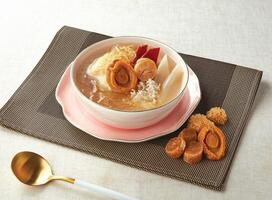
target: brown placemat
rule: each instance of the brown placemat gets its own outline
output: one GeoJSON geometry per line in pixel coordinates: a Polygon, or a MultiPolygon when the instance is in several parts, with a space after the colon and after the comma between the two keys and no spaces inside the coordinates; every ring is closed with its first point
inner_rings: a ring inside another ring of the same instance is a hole
{"type": "Polygon", "coordinates": [[[185,60],[199,77],[202,93],[202,99],[195,112],[205,113],[210,107],[217,106],[222,106],[228,114],[229,120],[227,124],[223,127],[227,140],[227,152],[225,157],[219,161],[209,161],[205,159],[196,165],[190,166],[181,160],[175,160],[168,157],[164,152],[164,147],[169,138],[178,134],[179,130],[169,135],[143,143],[130,144],[105,141],[97,139],[85,133],[71,125],[63,116],[62,111],[55,98],[54,94],[56,86],[66,68],[81,50],[94,43],[110,37],[70,27],[64,26],[56,35],[46,52],[33,70],[26,79],[0,111],[0,124],[8,128],[48,141],[69,147],[78,150],[151,172],[200,185],[212,189],[219,190],[223,189],[225,179],[232,161],[233,157],[251,108],[262,76],[262,72],[257,70],[189,55],[181,54],[185,60]]]}

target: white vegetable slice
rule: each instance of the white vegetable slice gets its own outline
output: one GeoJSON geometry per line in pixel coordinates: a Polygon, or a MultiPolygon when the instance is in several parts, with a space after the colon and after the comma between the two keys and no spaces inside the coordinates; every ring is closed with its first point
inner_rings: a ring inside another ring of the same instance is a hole
{"type": "Polygon", "coordinates": [[[91,76],[93,75],[93,71],[95,71],[97,67],[99,67],[99,65],[97,65],[97,64],[99,60],[100,59],[95,59],[88,67],[86,71],[86,75],[87,73],[90,77],[91,76]]]}
{"type": "Polygon", "coordinates": [[[97,81],[97,84],[100,90],[103,91],[110,91],[110,88],[106,80],[106,78],[105,73],[106,69],[105,65],[102,65],[101,63],[103,59],[102,58],[104,57],[100,57],[100,58],[94,60],[88,67],[86,71],[86,74],[92,77],[97,81]]]}
{"type": "Polygon", "coordinates": [[[98,82],[98,86],[101,91],[109,91],[111,90],[106,80],[106,77],[103,75],[96,75],[95,78],[98,82]]]}
{"type": "Polygon", "coordinates": [[[181,86],[183,75],[183,71],[181,66],[177,65],[176,65],[169,75],[163,83],[162,85],[160,97],[162,101],[166,103],[167,102],[175,98],[178,94],[181,88],[181,86]]]}
{"type": "Polygon", "coordinates": [[[168,59],[167,55],[164,55],[164,56],[160,62],[158,68],[157,74],[155,80],[156,82],[161,84],[162,85],[163,83],[169,75],[170,72],[169,67],[168,59]]]}

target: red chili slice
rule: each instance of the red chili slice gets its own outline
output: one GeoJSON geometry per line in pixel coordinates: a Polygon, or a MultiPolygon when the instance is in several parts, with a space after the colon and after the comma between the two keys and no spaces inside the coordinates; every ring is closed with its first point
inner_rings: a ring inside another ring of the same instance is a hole
{"type": "Polygon", "coordinates": [[[152,48],[150,49],[144,53],[145,54],[141,57],[146,58],[148,58],[152,60],[156,63],[157,63],[158,56],[159,54],[160,48],[152,48]]]}
{"type": "Polygon", "coordinates": [[[140,47],[139,45],[136,51],[136,55],[132,62],[133,66],[137,61],[137,60],[143,56],[146,52],[147,51],[148,45],[141,45],[140,47]]]}

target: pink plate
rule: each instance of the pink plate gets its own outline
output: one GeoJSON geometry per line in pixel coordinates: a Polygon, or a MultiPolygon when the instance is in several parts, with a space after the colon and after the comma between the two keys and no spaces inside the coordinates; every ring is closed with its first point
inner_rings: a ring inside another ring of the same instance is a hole
{"type": "Polygon", "coordinates": [[[101,122],[97,120],[87,111],[85,106],[80,102],[76,95],[74,95],[75,92],[72,86],[70,78],[70,65],[64,73],[60,81],[57,86],[55,95],[57,100],[62,107],[64,115],[68,121],[76,127],[89,134],[100,139],[107,140],[131,143],[141,142],[153,139],[161,136],[166,135],[176,130],[183,125],[188,118],[192,113],[198,104],[201,98],[201,93],[198,79],[194,72],[189,68],[189,80],[187,88],[181,101],[171,113],[165,118],[159,122],[151,126],[139,129],[123,129],[112,127],[101,122]]]}

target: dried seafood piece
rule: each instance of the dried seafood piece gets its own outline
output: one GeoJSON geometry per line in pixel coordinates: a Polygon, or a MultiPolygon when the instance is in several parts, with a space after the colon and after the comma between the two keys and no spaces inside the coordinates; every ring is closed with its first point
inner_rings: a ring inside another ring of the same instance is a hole
{"type": "Polygon", "coordinates": [[[200,142],[196,141],[191,141],[187,146],[184,152],[183,159],[186,162],[191,165],[200,162],[202,158],[203,148],[202,144],[200,142]]]}
{"type": "Polygon", "coordinates": [[[178,137],[173,137],[175,138],[170,139],[167,144],[165,148],[165,150],[166,154],[172,158],[179,158],[183,153],[185,149],[186,145],[186,143],[182,138],[178,137]]]}
{"type": "Polygon", "coordinates": [[[185,140],[186,144],[187,144],[192,141],[196,141],[197,139],[197,133],[195,129],[191,128],[185,128],[180,132],[179,137],[180,137],[185,140]]]}
{"type": "Polygon", "coordinates": [[[122,93],[127,93],[131,91],[131,89],[135,89],[135,88],[137,84],[137,77],[131,65],[126,62],[122,60],[117,60],[112,63],[112,64],[108,66],[106,73],[106,79],[108,84],[112,90],[113,92],[122,93]]]}
{"type": "Polygon", "coordinates": [[[205,115],[201,114],[194,114],[196,115],[192,115],[189,119],[187,127],[189,128],[193,128],[194,129],[198,132],[200,131],[203,126],[210,127],[211,129],[214,125],[215,126],[213,122],[208,119],[205,115]]]}
{"type": "Polygon", "coordinates": [[[201,130],[198,135],[198,139],[200,143],[201,142],[203,146],[205,157],[206,155],[207,159],[214,160],[218,160],[222,158],[225,154],[226,145],[226,141],[224,133],[219,128],[215,126],[212,128],[211,128],[204,126],[201,130]]]}
{"type": "Polygon", "coordinates": [[[152,79],[156,76],[157,72],[157,68],[156,63],[152,60],[148,58],[139,58],[136,63],[134,68],[137,76],[141,81],[147,81],[148,79],[152,79]]]}
{"type": "Polygon", "coordinates": [[[216,123],[216,124],[223,125],[226,123],[227,119],[227,115],[224,109],[219,107],[214,107],[212,108],[208,111],[206,115],[208,119],[216,123]]]}

